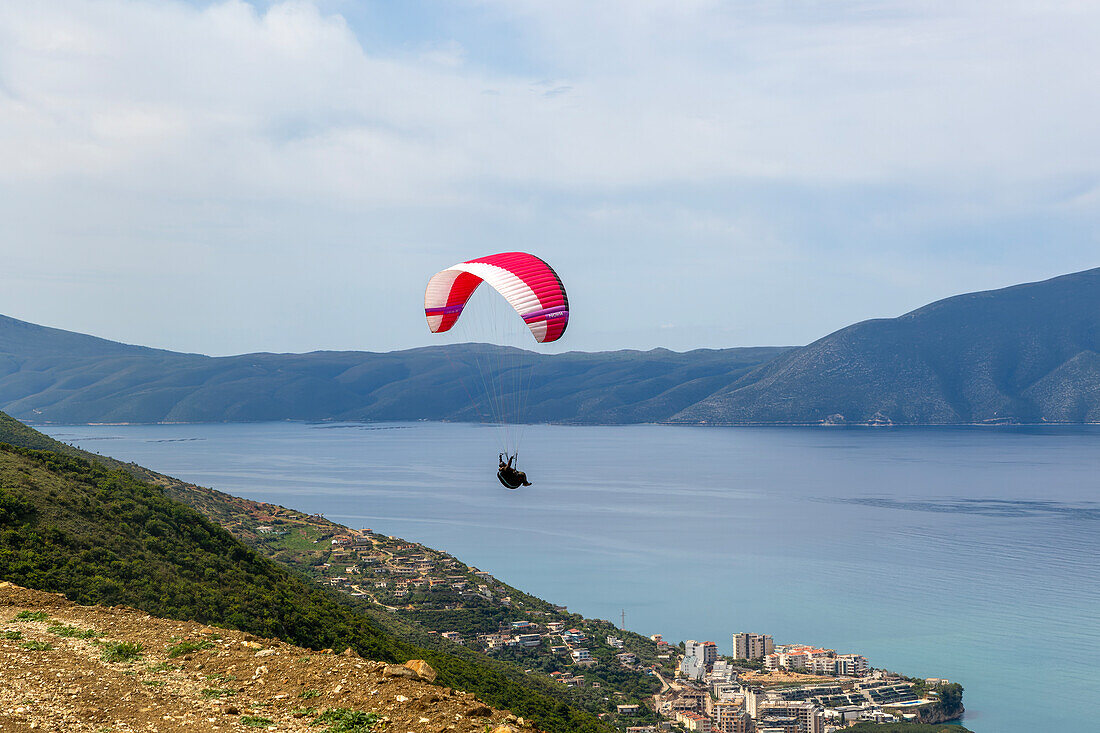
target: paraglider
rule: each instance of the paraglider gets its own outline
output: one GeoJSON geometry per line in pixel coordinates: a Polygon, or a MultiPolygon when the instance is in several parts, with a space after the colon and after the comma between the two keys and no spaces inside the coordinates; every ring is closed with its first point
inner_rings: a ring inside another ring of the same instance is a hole
{"type": "MultiPolygon", "coordinates": [[[[569,321],[569,305],[565,289],[558,275],[546,262],[531,254],[522,252],[504,252],[462,262],[436,273],[429,279],[425,293],[425,315],[431,333],[446,333],[458,324],[469,302],[484,281],[507,303],[506,313],[494,312],[488,305],[471,309],[480,312],[467,314],[463,322],[477,321],[485,333],[497,335],[510,329],[526,333],[540,344],[550,343],[562,338],[569,321]]],[[[504,444],[498,468],[498,480],[509,489],[531,485],[524,472],[517,470],[519,431],[509,426],[521,426],[526,420],[527,395],[531,385],[533,365],[521,362],[529,352],[524,348],[498,348],[476,358],[481,381],[471,392],[482,391],[492,421],[501,426],[504,444]]]]}
{"type": "Polygon", "coordinates": [[[497,477],[503,485],[510,489],[516,489],[522,486],[529,486],[533,485],[527,479],[526,473],[518,470],[513,466],[513,462],[517,460],[518,455],[509,456],[506,462],[503,452],[499,456],[499,463],[497,477]]]}

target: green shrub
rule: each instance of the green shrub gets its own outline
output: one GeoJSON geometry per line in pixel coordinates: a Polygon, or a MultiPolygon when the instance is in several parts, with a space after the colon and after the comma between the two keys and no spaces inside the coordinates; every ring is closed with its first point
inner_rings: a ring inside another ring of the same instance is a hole
{"type": "Polygon", "coordinates": [[[0,488],[0,525],[11,523],[34,514],[35,510],[32,504],[8,493],[0,488]]]}
{"type": "Polygon", "coordinates": [[[44,621],[48,620],[49,616],[45,611],[23,611],[14,617],[13,621],[44,621]]]}
{"type": "Polygon", "coordinates": [[[90,639],[99,637],[101,634],[93,629],[89,629],[83,630],[72,626],[61,624],[54,624],[46,628],[48,632],[64,638],[90,639]]]}
{"type": "Polygon", "coordinates": [[[174,658],[197,651],[207,649],[212,647],[211,642],[207,641],[196,642],[190,641],[183,641],[168,648],[167,655],[170,658],[174,658]]]}
{"type": "Polygon", "coordinates": [[[52,650],[53,646],[48,643],[35,640],[31,640],[22,644],[23,648],[33,651],[45,651],[52,650]]]}
{"type": "Polygon", "coordinates": [[[140,658],[144,650],[144,646],[140,643],[122,642],[109,642],[104,644],[101,656],[102,661],[114,663],[127,663],[135,661],[140,658]]]}
{"type": "Polygon", "coordinates": [[[273,720],[258,716],[250,716],[246,715],[241,717],[240,722],[245,726],[258,728],[265,727],[272,725],[273,720]]]}
{"type": "Polygon", "coordinates": [[[377,714],[341,708],[331,708],[312,720],[312,725],[329,724],[323,733],[367,733],[373,730],[374,726],[380,722],[381,718],[377,714]]]}

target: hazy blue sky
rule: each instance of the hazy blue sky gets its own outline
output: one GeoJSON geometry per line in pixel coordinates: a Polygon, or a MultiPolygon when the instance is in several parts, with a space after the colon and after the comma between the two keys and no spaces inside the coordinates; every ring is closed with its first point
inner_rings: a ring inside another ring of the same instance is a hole
{"type": "Polygon", "coordinates": [[[899,314],[945,295],[1038,279],[1100,265],[1100,3],[1047,0],[740,2],[670,0],[205,2],[0,0],[0,314],[130,342],[203,353],[399,348],[433,343],[421,315],[423,284],[433,272],[468,257],[510,249],[527,249],[552,262],[569,287],[574,316],[562,348],[690,347],[805,343],[853,321],[899,314]]]}

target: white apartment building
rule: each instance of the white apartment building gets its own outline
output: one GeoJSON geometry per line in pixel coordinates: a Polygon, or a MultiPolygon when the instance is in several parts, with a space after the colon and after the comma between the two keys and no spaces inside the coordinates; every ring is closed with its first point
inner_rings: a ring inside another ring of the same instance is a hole
{"type": "Polygon", "coordinates": [[[686,711],[676,713],[676,722],[682,726],[685,730],[703,733],[708,733],[712,730],[710,720],[704,716],[694,712],[686,711]]]}
{"type": "Polygon", "coordinates": [[[744,726],[743,719],[749,717],[745,709],[744,698],[736,699],[719,700],[712,703],[712,711],[711,715],[714,728],[722,733],[741,733],[737,729],[744,726]]]}
{"type": "Polygon", "coordinates": [[[835,650],[813,647],[805,645],[782,645],[773,653],[768,654],[764,658],[765,668],[772,670],[780,668],[793,669],[810,669],[812,661],[836,657],[835,650]]]}
{"type": "Polygon", "coordinates": [[[766,702],[766,695],[762,688],[755,688],[747,686],[743,686],[741,691],[744,696],[746,712],[752,717],[756,718],[761,706],[766,702]]]}
{"type": "Polygon", "coordinates": [[[868,660],[864,656],[857,654],[844,654],[837,656],[837,674],[849,676],[862,676],[868,674],[870,667],[868,660]]]}
{"type": "Polygon", "coordinates": [[[514,644],[525,647],[535,647],[540,646],[542,639],[541,635],[537,633],[527,633],[525,634],[518,634],[512,637],[512,640],[514,644]]]}
{"type": "Polygon", "coordinates": [[[792,717],[797,719],[799,733],[824,733],[824,710],[807,701],[778,701],[770,700],[761,706],[757,717],[765,719],[771,714],[787,717],[792,717]]]}
{"type": "Polygon", "coordinates": [[[772,636],[768,635],[749,633],[738,633],[733,635],[733,657],[739,659],[761,659],[774,652],[774,644],[772,636]]]}
{"type": "Polygon", "coordinates": [[[722,681],[731,682],[737,678],[737,672],[732,664],[724,660],[719,660],[714,662],[706,678],[708,682],[722,681]]]}
{"type": "Polygon", "coordinates": [[[846,654],[833,657],[822,657],[809,659],[804,667],[809,671],[818,674],[833,674],[841,676],[862,676],[867,674],[870,668],[867,659],[861,655],[855,654],[846,654]]]}
{"type": "Polygon", "coordinates": [[[717,647],[715,642],[709,641],[700,642],[693,640],[689,640],[685,642],[685,656],[693,656],[700,660],[703,666],[708,669],[712,666],[717,659],[717,647]]]}

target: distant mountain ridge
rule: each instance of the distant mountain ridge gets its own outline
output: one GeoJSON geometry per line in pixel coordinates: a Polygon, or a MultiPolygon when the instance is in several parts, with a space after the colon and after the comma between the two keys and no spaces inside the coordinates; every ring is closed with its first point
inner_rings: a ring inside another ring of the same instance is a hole
{"type": "MultiPolygon", "coordinates": [[[[0,408],[18,418],[41,423],[132,422],[140,423],[290,420],[479,420],[470,391],[479,383],[478,366],[489,351],[507,347],[472,344],[439,346],[384,353],[364,352],[261,353],[222,357],[186,354],[127,345],[0,316],[0,408]]],[[[780,347],[675,352],[664,350],[530,355],[523,364],[534,372],[529,400],[529,420],[540,422],[623,423],[660,421],[695,402],[786,350],[780,347]]]]}
{"type": "Polygon", "coordinates": [[[792,350],[674,415],[672,422],[724,422],[770,424],[800,424],[842,423],[873,424],[1069,423],[1100,422],[1100,272],[1100,267],[1039,282],[956,296],[936,302],[896,318],[871,320],[851,325],[800,349],[792,350]]]}
{"type": "Polygon", "coordinates": [[[165,355],[174,352],[121,343],[98,337],[29,323],[0,314],[0,355],[24,355],[29,356],[64,355],[71,358],[92,358],[128,354],[165,355]]]}
{"type": "MultiPolygon", "coordinates": [[[[1100,422],[1100,272],[1098,268],[1043,281],[947,298],[896,318],[859,322],[803,347],[763,347],[675,352],[664,350],[530,355],[529,421],[593,424],[656,422],[722,424],[957,424],[1100,422]]],[[[131,346],[0,316],[0,409],[32,422],[206,422],[284,420],[479,420],[470,392],[479,361],[495,346],[468,344],[390,352],[323,352],[212,357],[131,346]]]]}

